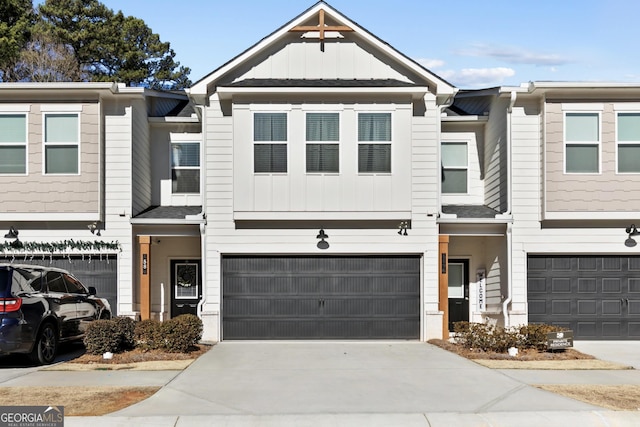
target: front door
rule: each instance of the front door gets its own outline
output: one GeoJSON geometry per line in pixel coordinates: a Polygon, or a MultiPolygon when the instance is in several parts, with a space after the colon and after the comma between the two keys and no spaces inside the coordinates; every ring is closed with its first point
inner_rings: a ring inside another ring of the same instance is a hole
{"type": "Polygon", "coordinates": [[[453,323],[461,321],[469,321],[469,260],[464,260],[450,259],[448,265],[448,296],[449,318],[449,330],[453,332],[453,323]]]}
{"type": "Polygon", "coordinates": [[[202,294],[201,278],[201,274],[200,270],[201,264],[200,260],[172,260],[170,264],[171,268],[171,279],[172,283],[171,302],[171,317],[175,317],[182,314],[192,314],[197,315],[197,306],[202,294]]]}

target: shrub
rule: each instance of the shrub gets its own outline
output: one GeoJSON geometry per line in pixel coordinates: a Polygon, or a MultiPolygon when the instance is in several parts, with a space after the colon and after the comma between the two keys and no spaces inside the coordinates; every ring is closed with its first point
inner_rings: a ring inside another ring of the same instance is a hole
{"type": "Polygon", "coordinates": [[[493,352],[504,353],[511,347],[522,349],[534,348],[540,351],[547,350],[547,333],[551,332],[562,331],[561,327],[545,324],[531,324],[509,329],[482,323],[456,322],[454,325],[454,338],[457,344],[469,349],[475,349],[487,352],[493,352]]]}
{"type": "Polygon", "coordinates": [[[106,352],[117,352],[120,344],[120,339],[116,324],[111,320],[97,320],[88,325],[83,341],[87,352],[90,354],[102,354],[106,352]]]}
{"type": "Polygon", "coordinates": [[[119,316],[112,319],[116,327],[117,334],[119,338],[118,351],[119,352],[130,350],[135,347],[135,329],[136,323],[133,319],[129,317],[119,316]]]}
{"type": "Polygon", "coordinates": [[[165,321],[162,325],[162,333],[164,340],[164,348],[170,352],[187,352],[192,346],[196,345],[201,338],[202,334],[202,322],[197,316],[188,314],[179,316],[165,321]]]}
{"type": "Polygon", "coordinates": [[[528,325],[524,325],[519,328],[519,332],[521,336],[522,346],[524,348],[533,348],[542,351],[547,349],[547,334],[551,332],[556,332],[564,330],[564,328],[557,326],[545,324],[530,324],[528,325]]]}
{"type": "Polygon", "coordinates": [[[134,335],[135,346],[143,350],[154,350],[162,348],[164,343],[162,325],[160,322],[152,319],[146,319],[148,320],[143,320],[135,324],[134,335]]]}

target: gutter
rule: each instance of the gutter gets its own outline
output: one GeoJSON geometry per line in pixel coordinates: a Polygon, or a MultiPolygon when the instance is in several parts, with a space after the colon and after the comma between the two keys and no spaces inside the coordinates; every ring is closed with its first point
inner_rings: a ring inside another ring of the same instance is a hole
{"type": "MultiPolygon", "coordinates": [[[[512,166],[511,162],[512,152],[512,111],[517,98],[517,91],[511,90],[510,101],[507,111],[507,166],[508,170],[507,175],[507,211],[505,215],[512,216],[512,166]]],[[[507,286],[507,294],[502,304],[502,310],[504,318],[504,328],[509,327],[511,323],[508,307],[512,301],[513,285],[513,265],[512,242],[512,230],[513,222],[507,224],[506,230],[508,263],[507,286]]]]}
{"type": "MultiPolygon", "coordinates": [[[[457,89],[454,89],[454,93],[443,102],[438,108],[438,123],[436,139],[437,141],[436,145],[437,151],[437,159],[441,160],[441,167],[442,169],[441,150],[442,119],[443,110],[450,107],[454,102],[457,89]]],[[[438,218],[448,217],[453,218],[452,216],[443,213],[442,208],[442,170],[437,175],[438,177],[437,182],[438,188],[437,195],[438,193],[437,199],[438,207],[437,206],[438,215],[437,213],[438,218]]],[[[438,232],[439,235],[439,229],[438,232]]]]}

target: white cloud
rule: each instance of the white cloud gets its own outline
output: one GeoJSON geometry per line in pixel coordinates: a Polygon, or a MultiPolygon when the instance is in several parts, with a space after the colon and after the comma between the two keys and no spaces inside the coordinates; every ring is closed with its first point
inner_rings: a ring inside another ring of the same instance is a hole
{"type": "Polygon", "coordinates": [[[507,46],[493,46],[488,44],[476,43],[469,48],[457,51],[456,53],[463,56],[484,57],[488,57],[502,60],[508,63],[523,64],[529,64],[539,66],[552,66],[563,65],[574,61],[570,58],[564,57],[558,54],[534,52],[519,47],[507,46]]]}
{"type": "Polygon", "coordinates": [[[515,76],[515,69],[504,67],[496,67],[494,68],[466,68],[458,71],[454,70],[444,70],[439,73],[440,76],[457,86],[462,87],[485,87],[496,86],[502,84],[506,78],[515,76]]]}
{"type": "Polygon", "coordinates": [[[443,60],[437,59],[420,58],[415,60],[417,62],[423,66],[428,69],[433,69],[442,67],[445,63],[443,60]]]}

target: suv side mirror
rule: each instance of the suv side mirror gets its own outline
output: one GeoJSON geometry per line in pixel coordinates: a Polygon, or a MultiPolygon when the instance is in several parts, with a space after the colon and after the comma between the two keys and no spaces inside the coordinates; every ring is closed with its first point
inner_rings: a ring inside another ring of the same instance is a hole
{"type": "Polygon", "coordinates": [[[97,294],[97,291],[95,287],[91,286],[88,287],[89,295],[93,295],[92,296],[97,294]]]}

